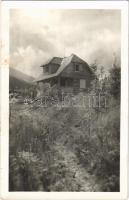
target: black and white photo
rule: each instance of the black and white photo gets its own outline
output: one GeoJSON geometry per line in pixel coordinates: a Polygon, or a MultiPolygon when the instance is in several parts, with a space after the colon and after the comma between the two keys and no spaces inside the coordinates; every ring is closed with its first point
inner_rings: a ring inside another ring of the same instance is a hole
{"type": "Polygon", "coordinates": [[[122,8],[113,5],[112,8],[80,6],[72,8],[72,2],[69,7],[62,3],[65,7],[42,3],[40,7],[28,6],[29,2],[26,6],[16,7],[9,9],[8,16],[8,24],[9,58],[4,58],[4,66],[8,65],[8,109],[8,137],[8,166],[8,189],[9,193],[17,192],[21,193],[28,192],[37,192],[45,194],[65,192],[82,193],[104,193],[116,195],[123,191],[123,187],[121,183],[123,179],[124,168],[120,167],[125,163],[124,153],[124,138],[126,140],[127,128],[121,128],[126,126],[127,111],[123,111],[127,96],[124,92],[127,86],[126,65],[126,46],[124,52],[123,31],[123,12],[122,8]]]}

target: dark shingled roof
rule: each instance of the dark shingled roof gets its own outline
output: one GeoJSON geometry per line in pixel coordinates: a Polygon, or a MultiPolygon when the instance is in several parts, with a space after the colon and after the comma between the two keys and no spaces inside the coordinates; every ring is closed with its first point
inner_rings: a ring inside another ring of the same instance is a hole
{"type": "Polygon", "coordinates": [[[43,65],[40,67],[44,67],[45,65],[52,64],[56,64],[60,65],[63,59],[64,58],[58,57],[53,57],[53,58],[49,60],[43,65]]]}
{"type": "Polygon", "coordinates": [[[40,75],[36,81],[40,81],[48,79],[54,77],[58,76],[71,62],[75,62],[84,63],[86,64],[91,73],[95,73],[93,71],[86,62],[74,54],[71,54],[70,56],[62,58],[56,57],[52,58],[50,62],[48,63],[50,63],[56,62],[57,65],[57,60],[59,63],[60,61],[60,66],[56,72],[56,73],[47,75],[41,74],[43,75],[40,75]]]}

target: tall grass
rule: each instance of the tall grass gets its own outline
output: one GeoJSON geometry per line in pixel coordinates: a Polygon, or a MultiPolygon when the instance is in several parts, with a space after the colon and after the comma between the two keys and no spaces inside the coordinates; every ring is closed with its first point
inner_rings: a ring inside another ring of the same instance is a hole
{"type": "MultiPolygon", "coordinates": [[[[66,163],[64,163],[64,159],[59,152],[55,150],[55,146],[59,143],[75,154],[78,160],[79,164],[91,174],[95,176],[100,187],[100,191],[110,191],[114,192],[119,190],[120,142],[120,98],[118,98],[120,95],[120,83],[119,78],[116,80],[115,74],[119,74],[116,69],[112,74],[108,87],[103,86],[102,91],[108,94],[108,107],[82,106],[75,106],[75,101],[73,97],[70,97],[71,102],[68,107],[64,107],[60,104],[56,106],[50,103],[48,107],[36,106],[34,104],[30,106],[28,105],[12,104],[10,107],[10,171],[10,181],[9,183],[10,191],[80,191],[80,186],[79,184],[73,175],[72,169],[69,169],[66,163]],[[116,92],[113,92],[114,88],[118,88],[116,92]]],[[[92,95],[95,91],[98,95],[100,88],[94,89],[96,87],[92,87],[91,93],[92,95]]],[[[82,93],[77,96],[79,102],[81,101],[82,93]]],[[[89,102],[88,96],[86,95],[85,101],[89,102]]]]}

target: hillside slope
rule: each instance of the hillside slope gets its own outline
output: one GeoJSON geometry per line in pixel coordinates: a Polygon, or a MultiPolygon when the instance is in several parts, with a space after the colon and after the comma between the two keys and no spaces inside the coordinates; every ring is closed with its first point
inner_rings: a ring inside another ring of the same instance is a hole
{"type": "Polygon", "coordinates": [[[10,68],[9,73],[9,86],[10,90],[19,89],[23,89],[31,87],[34,83],[33,84],[34,78],[23,73],[13,68],[10,68]]]}
{"type": "Polygon", "coordinates": [[[48,191],[83,191],[87,192],[102,191],[119,191],[119,116],[119,106],[115,100],[114,103],[106,112],[97,113],[94,109],[85,107],[86,108],[74,107],[56,107],[52,106],[44,107],[42,105],[38,106],[34,104],[32,105],[22,105],[12,104],[10,107],[10,153],[10,191],[48,191]],[[98,127],[104,127],[100,130],[98,127]],[[26,172],[27,176],[23,177],[26,172]],[[19,181],[15,181],[16,177],[19,181]]]}

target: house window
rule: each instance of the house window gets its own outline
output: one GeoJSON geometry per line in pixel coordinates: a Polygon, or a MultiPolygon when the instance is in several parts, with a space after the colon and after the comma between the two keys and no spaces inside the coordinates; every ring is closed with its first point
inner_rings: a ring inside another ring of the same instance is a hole
{"type": "Polygon", "coordinates": [[[78,72],[79,72],[79,65],[77,63],[75,66],[75,71],[78,72]]]}
{"type": "Polygon", "coordinates": [[[69,78],[68,80],[67,78],[67,86],[70,87],[73,85],[73,80],[69,78]]]}
{"type": "Polygon", "coordinates": [[[86,87],[86,80],[84,79],[80,79],[80,87],[81,89],[85,89],[86,87]]]}
{"type": "Polygon", "coordinates": [[[61,82],[60,82],[62,87],[71,87],[73,84],[73,80],[69,78],[61,78],[61,82]]]}
{"type": "Polygon", "coordinates": [[[44,69],[44,73],[48,73],[49,71],[49,66],[45,66],[44,69]]]}

